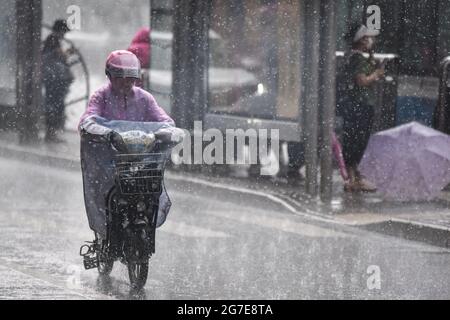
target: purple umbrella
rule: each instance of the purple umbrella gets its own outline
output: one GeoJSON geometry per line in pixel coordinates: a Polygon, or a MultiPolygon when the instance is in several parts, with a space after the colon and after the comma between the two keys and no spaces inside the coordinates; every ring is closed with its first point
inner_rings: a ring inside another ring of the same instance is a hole
{"type": "Polygon", "coordinates": [[[433,200],[446,185],[450,183],[450,136],[415,122],[407,124],[372,135],[369,142],[359,168],[362,174],[377,186],[379,192],[386,198],[392,200],[408,201],[433,200]]]}

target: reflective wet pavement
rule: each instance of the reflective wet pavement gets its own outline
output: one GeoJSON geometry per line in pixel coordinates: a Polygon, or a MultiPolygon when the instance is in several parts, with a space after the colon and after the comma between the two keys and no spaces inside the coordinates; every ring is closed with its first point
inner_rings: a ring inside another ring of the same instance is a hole
{"type": "Polygon", "coordinates": [[[450,256],[448,250],[377,234],[362,230],[315,222],[293,214],[284,207],[260,197],[178,180],[167,180],[168,190],[174,204],[167,223],[157,231],[156,253],[151,260],[149,278],[143,294],[130,296],[126,268],[117,261],[110,278],[100,278],[95,270],[82,270],[82,259],[78,255],[79,246],[85,241],[93,238],[85,216],[80,173],[12,160],[0,159],[0,184],[3,195],[0,201],[0,298],[45,299],[103,299],[107,298],[186,299],[376,299],[381,298],[450,299],[450,256]]]}
{"type": "MultiPolygon", "coordinates": [[[[377,194],[352,194],[344,193],[342,187],[342,180],[335,170],[333,178],[333,198],[330,206],[308,197],[304,191],[303,180],[296,186],[288,185],[283,177],[258,176],[258,179],[252,178],[241,178],[249,175],[245,166],[201,166],[190,166],[179,172],[174,168],[167,174],[173,178],[182,175],[183,179],[187,178],[191,181],[201,181],[205,185],[217,185],[251,194],[257,193],[284,203],[285,207],[299,214],[306,212],[308,216],[315,216],[320,220],[325,220],[344,225],[354,225],[403,238],[410,239],[448,248],[450,244],[450,190],[444,190],[439,197],[433,201],[419,203],[388,201],[384,200],[377,194]]],[[[18,145],[16,134],[11,132],[3,132],[0,141],[0,156],[25,160],[71,170],[79,170],[79,138],[77,132],[67,131],[62,135],[66,143],[54,144],[39,143],[30,145],[18,145]]]]}

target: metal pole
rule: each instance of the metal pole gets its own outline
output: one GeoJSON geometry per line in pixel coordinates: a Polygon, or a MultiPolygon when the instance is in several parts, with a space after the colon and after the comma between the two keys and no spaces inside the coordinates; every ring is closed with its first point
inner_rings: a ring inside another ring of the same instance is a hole
{"type": "Polygon", "coordinates": [[[194,60],[192,47],[193,45],[192,33],[194,35],[192,17],[193,13],[192,11],[194,0],[185,1],[175,0],[174,5],[173,43],[172,62],[172,71],[173,77],[172,92],[173,96],[172,105],[172,116],[178,126],[182,128],[191,129],[191,120],[187,111],[192,107],[192,94],[195,90],[195,83],[191,79],[194,72],[192,61],[194,60]]]}
{"type": "Polygon", "coordinates": [[[319,90],[319,56],[320,52],[319,48],[320,40],[320,0],[309,0],[305,2],[306,24],[306,51],[305,82],[304,128],[305,157],[306,167],[306,175],[305,188],[307,193],[313,197],[317,196],[317,189],[318,183],[317,179],[318,169],[318,157],[317,153],[318,141],[318,112],[319,90]]]}
{"type": "Polygon", "coordinates": [[[320,152],[321,175],[320,184],[320,196],[322,201],[326,203],[330,202],[332,198],[332,177],[333,169],[332,165],[331,136],[334,129],[336,97],[336,30],[336,1],[332,0],[322,0],[322,11],[323,15],[322,19],[321,58],[321,67],[320,71],[321,89],[322,93],[321,98],[322,140],[322,144],[320,152]]]}
{"type": "Polygon", "coordinates": [[[188,129],[192,129],[195,120],[203,120],[207,98],[208,64],[208,38],[210,7],[210,2],[198,0],[176,0],[174,3],[174,21],[173,32],[174,36],[173,43],[173,100],[172,115],[178,126],[188,129]]]}
{"type": "Polygon", "coordinates": [[[17,44],[16,49],[16,62],[17,66],[16,81],[16,93],[18,120],[18,127],[20,143],[28,143],[38,141],[38,126],[39,108],[41,100],[41,75],[40,71],[41,43],[41,35],[42,5],[41,0],[16,0],[16,15],[17,27],[16,40],[17,44]]]}
{"type": "Polygon", "coordinates": [[[434,117],[434,128],[448,134],[450,130],[448,129],[446,125],[448,122],[447,116],[448,112],[448,108],[446,99],[447,93],[447,85],[448,71],[450,64],[450,56],[444,58],[441,62],[440,68],[439,89],[438,101],[435,112],[434,117]]]}
{"type": "MultiPolygon", "coordinates": [[[[307,65],[306,56],[306,39],[307,41],[306,33],[307,35],[306,23],[305,0],[300,0],[299,17],[300,28],[299,41],[299,52],[300,60],[298,73],[300,78],[299,84],[300,92],[298,110],[299,108],[298,117],[298,125],[300,129],[299,137],[299,143],[304,143],[304,136],[305,126],[306,122],[304,118],[305,110],[305,85],[306,81],[305,73],[305,69],[307,65]]],[[[305,152],[304,149],[303,147],[303,152],[305,152]]]]}
{"type": "Polygon", "coordinates": [[[203,121],[204,115],[206,111],[207,103],[208,80],[209,56],[209,30],[210,18],[212,6],[212,2],[208,1],[197,0],[195,4],[194,24],[196,32],[196,45],[194,49],[195,51],[194,58],[195,56],[195,67],[194,82],[196,83],[195,100],[195,104],[193,109],[194,113],[192,117],[193,121],[203,121]]]}

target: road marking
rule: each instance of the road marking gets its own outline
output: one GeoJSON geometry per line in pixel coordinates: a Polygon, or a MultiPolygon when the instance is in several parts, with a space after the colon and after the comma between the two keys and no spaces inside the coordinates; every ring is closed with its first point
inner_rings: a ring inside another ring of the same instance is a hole
{"type": "MultiPolygon", "coordinates": [[[[324,222],[336,225],[346,225],[332,218],[327,217],[307,208],[304,208],[304,212],[299,211],[291,205],[288,202],[277,196],[263,192],[255,190],[251,190],[246,188],[232,186],[227,184],[211,182],[197,178],[190,177],[179,175],[175,173],[171,172],[166,172],[164,176],[170,180],[178,181],[182,181],[194,183],[204,185],[215,188],[242,193],[249,194],[265,198],[279,204],[284,207],[292,213],[298,216],[301,216],[311,220],[317,221],[324,222]]],[[[292,202],[298,204],[298,202],[292,199],[292,202]]]]}
{"type": "Polygon", "coordinates": [[[200,238],[227,238],[231,236],[223,232],[213,230],[199,227],[190,225],[183,222],[176,222],[171,220],[167,222],[157,230],[164,232],[175,234],[179,236],[185,237],[200,238]]]}
{"type": "Polygon", "coordinates": [[[275,229],[308,237],[352,237],[352,235],[317,226],[311,224],[292,221],[292,218],[280,218],[270,217],[269,215],[262,213],[263,209],[259,211],[251,207],[245,206],[231,205],[225,210],[215,209],[214,204],[207,204],[210,199],[197,195],[189,195],[180,192],[177,196],[178,200],[191,201],[194,199],[198,199],[204,203],[203,209],[200,209],[194,213],[198,216],[208,215],[232,220],[244,223],[275,229]]]}
{"type": "Polygon", "coordinates": [[[294,222],[288,219],[273,218],[260,214],[254,214],[249,212],[237,211],[241,214],[232,213],[229,211],[223,211],[216,210],[212,211],[206,211],[203,213],[219,217],[233,220],[248,224],[260,226],[300,235],[308,237],[351,237],[350,235],[340,232],[327,229],[309,224],[294,222]]]}

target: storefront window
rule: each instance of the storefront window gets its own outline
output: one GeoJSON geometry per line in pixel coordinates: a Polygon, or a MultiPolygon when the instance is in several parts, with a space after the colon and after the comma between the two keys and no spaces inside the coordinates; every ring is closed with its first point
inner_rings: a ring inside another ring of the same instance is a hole
{"type": "Polygon", "coordinates": [[[144,71],[147,78],[146,83],[146,88],[152,93],[159,104],[170,114],[172,107],[171,105],[172,101],[171,97],[172,91],[172,72],[173,28],[173,1],[151,0],[151,14],[150,18],[151,22],[150,43],[151,47],[150,54],[150,69],[144,71]]]}
{"type": "Polygon", "coordinates": [[[402,13],[403,13],[401,30],[402,46],[400,51],[401,59],[401,72],[405,74],[418,75],[434,75],[437,67],[436,63],[437,53],[438,17],[437,7],[438,1],[434,0],[425,0],[423,1],[404,1],[402,13]]]}
{"type": "Polygon", "coordinates": [[[3,30],[0,33],[0,104],[12,106],[15,105],[15,100],[16,58],[16,44],[15,39],[16,35],[15,12],[15,6],[8,2],[0,2],[0,30],[3,30]]]}
{"type": "Polygon", "coordinates": [[[300,38],[299,1],[273,1],[213,0],[211,23],[211,29],[209,33],[209,87],[208,94],[209,112],[215,113],[267,119],[280,119],[297,120],[298,114],[300,91],[300,38]]]}
{"type": "Polygon", "coordinates": [[[151,8],[151,21],[152,29],[163,31],[171,31],[173,24],[173,0],[151,0],[150,4],[151,8]]]}
{"type": "Polygon", "coordinates": [[[425,0],[421,1],[401,0],[339,0],[338,11],[338,48],[345,51],[348,46],[345,42],[343,35],[353,23],[363,23],[367,15],[365,11],[368,5],[376,5],[380,7],[381,19],[381,31],[377,39],[375,49],[377,53],[394,53],[399,55],[400,61],[400,74],[405,75],[430,76],[435,75],[439,55],[445,54],[446,39],[444,35],[448,34],[446,9],[448,5],[448,0],[425,0]]]}
{"type": "Polygon", "coordinates": [[[438,42],[438,51],[437,53],[439,61],[450,54],[450,19],[448,18],[450,15],[450,0],[441,0],[439,3],[439,10],[438,8],[439,15],[439,19],[438,42]]]}

